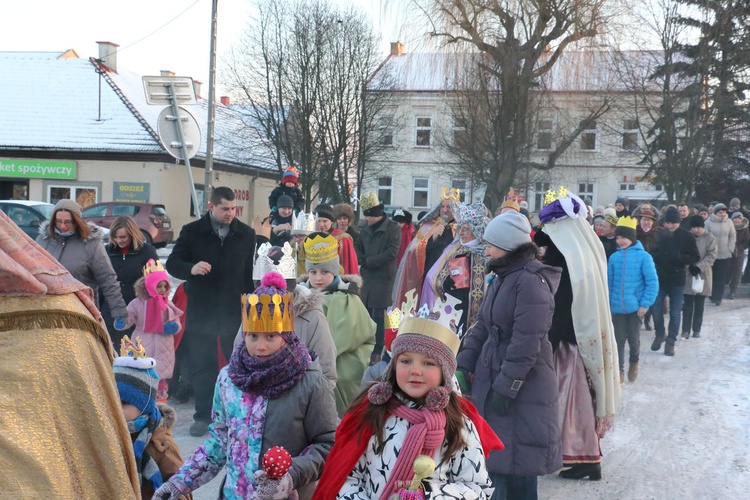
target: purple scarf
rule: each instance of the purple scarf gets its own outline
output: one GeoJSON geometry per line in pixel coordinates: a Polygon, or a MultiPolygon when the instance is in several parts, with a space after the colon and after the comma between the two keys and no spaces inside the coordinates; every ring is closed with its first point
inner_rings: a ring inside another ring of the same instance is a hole
{"type": "Polygon", "coordinates": [[[303,378],[307,368],[312,361],[309,351],[301,341],[297,340],[287,344],[275,354],[267,358],[260,359],[250,356],[243,341],[235,350],[230,359],[228,370],[228,375],[233,383],[244,392],[251,392],[269,399],[276,399],[303,378]]]}

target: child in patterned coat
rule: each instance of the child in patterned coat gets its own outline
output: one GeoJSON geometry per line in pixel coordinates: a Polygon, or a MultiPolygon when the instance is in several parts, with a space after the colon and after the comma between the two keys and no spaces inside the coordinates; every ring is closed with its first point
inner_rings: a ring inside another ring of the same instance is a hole
{"type": "Polygon", "coordinates": [[[245,338],[232,355],[228,366],[221,370],[216,385],[209,436],[179,471],[155,493],[155,498],[176,499],[198,488],[212,479],[226,466],[226,476],[220,494],[221,498],[267,500],[279,498],[310,499],[332,445],[338,420],[331,387],[319,368],[319,364],[293,331],[292,301],[284,279],[280,274],[272,272],[265,275],[259,288],[251,295],[243,296],[243,327],[245,338]],[[266,451],[275,446],[283,446],[292,456],[292,467],[278,479],[269,477],[259,466],[266,451]]]}
{"type": "Polygon", "coordinates": [[[430,456],[437,465],[433,472],[420,482],[424,499],[488,499],[494,491],[485,466],[485,459],[492,450],[503,450],[503,445],[473,405],[452,390],[452,378],[456,368],[455,356],[459,346],[459,338],[453,331],[439,323],[425,318],[408,318],[402,322],[397,336],[392,345],[392,359],[381,382],[372,386],[355,401],[337,429],[336,442],[314,496],[314,500],[352,500],[404,498],[416,498],[403,489],[414,479],[415,459],[420,455],[430,456]]]}

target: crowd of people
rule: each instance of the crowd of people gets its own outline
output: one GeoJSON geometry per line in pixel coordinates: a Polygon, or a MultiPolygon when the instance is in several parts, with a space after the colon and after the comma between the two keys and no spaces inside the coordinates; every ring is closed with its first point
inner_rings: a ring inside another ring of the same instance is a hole
{"type": "MultiPolygon", "coordinates": [[[[306,215],[296,170],[289,168],[269,198],[269,217],[250,226],[237,219],[234,192],[225,186],[213,190],[206,215],[184,227],[164,266],[129,216],[114,221],[105,247],[97,228],[81,220],[81,208],[70,199],[59,202],[35,243],[0,214],[3,267],[16,272],[0,274],[0,293],[20,297],[0,308],[29,312],[31,302],[65,300],[46,321],[29,317],[29,324],[13,323],[15,331],[77,328],[89,346],[83,355],[108,382],[95,394],[107,400],[83,402],[109,418],[96,423],[113,443],[89,452],[108,457],[111,467],[90,486],[117,488],[113,497],[183,499],[226,469],[222,498],[381,499],[421,498],[536,499],[538,476],[559,472],[564,479],[603,478],[600,441],[613,426],[625,380],[637,381],[641,330],[655,331],[651,349],[674,357],[677,340],[700,337],[706,296],[717,306],[736,297],[750,236],[747,218],[737,199],[708,206],[630,204],[626,198],[596,209],[565,189],[549,192],[535,220],[520,200],[510,195],[494,215],[480,202],[463,204],[458,190],[443,188],[439,205],[416,218],[402,207],[390,214],[372,192],[358,200],[363,220],[357,225],[353,206],[320,204],[306,215]],[[195,409],[190,434],[205,439],[184,464],[171,433],[175,412],[166,404],[176,386],[191,388],[195,409]],[[171,292],[170,275],[184,281],[176,295],[171,292]],[[106,376],[101,369],[108,361],[114,365],[106,376]]],[[[17,481],[18,493],[50,493],[61,484],[55,468],[46,468],[46,452],[29,450],[27,476],[17,481]]],[[[74,483],[78,468],[70,466],[62,477],[74,483]]]]}

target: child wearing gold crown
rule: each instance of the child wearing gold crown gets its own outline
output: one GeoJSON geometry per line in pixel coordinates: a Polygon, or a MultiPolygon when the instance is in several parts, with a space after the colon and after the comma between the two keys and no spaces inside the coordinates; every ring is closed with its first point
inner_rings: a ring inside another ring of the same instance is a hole
{"type": "Polygon", "coordinates": [[[610,258],[608,264],[608,282],[610,307],[619,356],[620,383],[624,383],[625,342],[629,344],[629,363],[628,378],[630,382],[634,382],[638,374],[641,320],[656,299],[659,289],[659,283],[653,258],[643,247],[636,234],[637,220],[628,216],[619,217],[615,231],[615,238],[618,249],[610,258]]]}
{"type": "Polygon", "coordinates": [[[453,376],[456,369],[456,355],[460,342],[455,332],[441,322],[424,317],[410,317],[402,321],[392,345],[392,359],[382,380],[363,392],[352,405],[337,429],[337,439],[313,499],[318,500],[345,499],[349,500],[419,498],[459,498],[488,499],[494,491],[484,462],[492,450],[503,450],[503,444],[471,403],[453,391],[453,376]],[[422,454],[435,461],[436,467],[417,476],[422,454]]]}
{"type": "Polygon", "coordinates": [[[134,337],[132,341],[126,335],[121,341],[120,356],[114,359],[114,375],[121,402],[122,412],[128,426],[131,436],[141,488],[141,499],[151,499],[154,492],[179,469],[183,463],[179,447],[173,438],[171,430],[175,421],[175,410],[168,406],[156,403],[157,388],[160,380],[155,368],[156,362],[153,358],[147,357],[140,338],[134,337]]]}
{"type": "Polygon", "coordinates": [[[267,500],[282,498],[310,498],[333,442],[338,419],[330,386],[321,371],[317,361],[295,334],[293,322],[293,296],[287,292],[285,279],[279,273],[271,272],[265,275],[255,293],[242,296],[244,341],[233,352],[228,366],[221,370],[216,385],[209,436],[179,471],[155,493],[157,498],[176,499],[198,488],[212,479],[226,466],[226,476],[220,494],[221,498],[267,500]],[[277,479],[260,469],[261,459],[269,448],[283,446],[293,458],[292,467],[277,479]]]}
{"type": "Polygon", "coordinates": [[[360,277],[355,275],[341,275],[337,241],[332,235],[321,232],[314,232],[304,241],[305,255],[305,266],[308,274],[298,278],[301,282],[299,286],[321,291],[325,297],[324,311],[336,349],[336,364],[337,380],[335,390],[336,405],[339,416],[343,416],[349,404],[360,392],[360,384],[369,360],[375,341],[375,325],[359,296],[361,281],[360,277]]]}
{"type": "Polygon", "coordinates": [[[146,351],[152,354],[157,363],[157,371],[160,378],[157,399],[159,403],[165,403],[168,398],[168,385],[167,380],[172,377],[175,361],[174,334],[180,330],[180,317],[184,313],[169,300],[170,285],[169,276],[159,261],[150,259],[143,269],[143,276],[135,282],[134,287],[136,297],[127,306],[127,323],[121,325],[116,319],[115,328],[124,329],[135,326],[132,336],[140,338],[146,351]]]}

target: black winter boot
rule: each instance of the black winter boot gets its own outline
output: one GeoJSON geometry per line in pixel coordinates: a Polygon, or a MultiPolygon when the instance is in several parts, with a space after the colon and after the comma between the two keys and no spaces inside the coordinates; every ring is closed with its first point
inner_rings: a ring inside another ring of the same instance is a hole
{"type": "Polygon", "coordinates": [[[601,464],[597,463],[593,464],[589,463],[590,464],[577,464],[566,470],[560,472],[558,476],[568,479],[583,479],[587,477],[591,480],[601,480],[601,464]]]}

